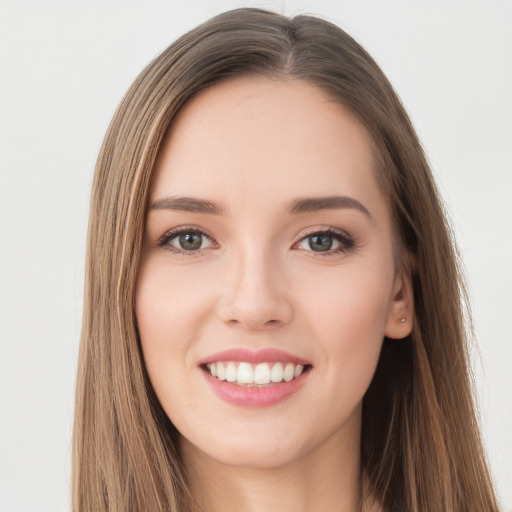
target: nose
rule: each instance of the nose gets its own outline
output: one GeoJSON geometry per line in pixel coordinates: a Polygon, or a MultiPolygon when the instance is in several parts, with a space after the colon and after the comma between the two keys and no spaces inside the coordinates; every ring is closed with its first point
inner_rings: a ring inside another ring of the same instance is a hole
{"type": "Polygon", "coordinates": [[[226,286],[222,289],[222,296],[218,304],[218,311],[220,319],[227,324],[249,330],[261,331],[274,329],[290,322],[293,315],[293,308],[289,298],[289,288],[279,266],[269,258],[260,253],[253,252],[249,255],[238,259],[236,263],[229,268],[226,286]]]}

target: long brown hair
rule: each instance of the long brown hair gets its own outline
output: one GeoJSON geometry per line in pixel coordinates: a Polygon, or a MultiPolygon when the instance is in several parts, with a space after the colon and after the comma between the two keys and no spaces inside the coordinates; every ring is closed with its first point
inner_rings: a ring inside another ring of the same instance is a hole
{"type": "Polygon", "coordinates": [[[199,90],[229,78],[248,74],[307,80],[353,111],[369,132],[376,158],[376,173],[390,204],[401,255],[407,254],[414,287],[415,313],[412,335],[401,341],[385,339],[377,371],[364,399],[361,456],[371,493],[386,511],[498,511],[487,468],[474,409],[466,343],[467,311],[456,251],[429,167],[411,122],[386,77],[365,50],[341,29],[323,20],[306,16],[287,17],[257,9],[239,9],[217,16],[178,39],[139,75],[114,115],[98,159],[92,193],[88,239],[83,326],[79,358],[73,450],[73,511],[188,511],[190,500],[177,445],[177,432],[159,404],[144,368],[134,312],[134,293],[143,236],[149,184],[159,146],[177,111],[199,90]]]}

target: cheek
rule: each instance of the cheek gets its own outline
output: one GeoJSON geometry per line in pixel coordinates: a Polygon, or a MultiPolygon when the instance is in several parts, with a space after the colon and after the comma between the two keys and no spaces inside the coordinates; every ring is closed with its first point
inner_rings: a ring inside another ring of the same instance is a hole
{"type": "MultiPolygon", "coordinates": [[[[309,311],[311,317],[316,319],[315,323],[328,334],[327,338],[349,337],[358,332],[377,332],[383,336],[387,317],[391,302],[391,298],[393,275],[392,267],[388,266],[384,269],[367,265],[353,265],[345,267],[341,267],[334,272],[327,273],[323,276],[313,275],[302,281],[299,293],[303,298],[303,306],[305,311],[309,311]]],[[[306,272],[302,275],[308,276],[306,272]]]]}
{"type": "Polygon", "coordinates": [[[197,405],[192,398],[194,393],[183,394],[180,390],[187,389],[191,390],[195,384],[190,381],[187,369],[190,365],[187,356],[191,341],[196,337],[194,329],[199,323],[197,306],[192,299],[196,294],[194,289],[181,283],[177,286],[176,276],[170,276],[168,270],[154,261],[141,265],[136,291],[136,316],[144,361],[153,389],[170,418],[170,413],[178,411],[178,421],[180,411],[195,410],[197,405]]]}
{"type": "Polygon", "coordinates": [[[340,272],[338,278],[327,281],[321,292],[316,291],[303,306],[307,316],[312,334],[321,346],[329,378],[333,381],[343,382],[345,389],[353,389],[356,394],[364,393],[374,373],[385,333],[386,323],[390,305],[391,281],[389,273],[372,272],[367,269],[350,268],[350,272],[340,272]]]}
{"type": "Polygon", "coordinates": [[[202,318],[208,302],[204,287],[195,279],[182,272],[170,272],[167,264],[156,262],[150,262],[141,266],[136,291],[136,315],[142,344],[145,351],[149,351],[160,345],[167,350],[178,350],[185,349],[188,341],[196,336],[195,332],[203,322],[202,318]]]}
{"type": "Polygon", "coordinates": [[[197,325],[197,309],[188,306],[189,301],[187,296],[190,292],[189,288],[176,285],[166,271],[156,262],[141,264],[136,290],[136,315],[143,356],[147,371],[154,389],[158,396],[162,400],[161,392],[168,386],[169,376],[173,377],[171,391],[186,385],[184,370],[187,364],[185,357],[190,339],[192,335],[191,326],[197,325]]]}

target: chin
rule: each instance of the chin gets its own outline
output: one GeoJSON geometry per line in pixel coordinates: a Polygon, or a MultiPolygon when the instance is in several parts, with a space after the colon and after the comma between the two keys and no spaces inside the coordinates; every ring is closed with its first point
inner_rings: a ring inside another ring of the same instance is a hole
{"type": "Polygon", "coordinates": [[[290,439],[286,445],[268,437],[264,438],[239,439],[235,442],[229,439],[216,439],[214,443],[192,442],[182,437],[181,444],[181,449],[185,458],[188,456],[192,458],[209,459],[223,465],[248,469],[261,470],[276,469],[287,465],[299,459],[303,456],[301,444],[290,439]]]}

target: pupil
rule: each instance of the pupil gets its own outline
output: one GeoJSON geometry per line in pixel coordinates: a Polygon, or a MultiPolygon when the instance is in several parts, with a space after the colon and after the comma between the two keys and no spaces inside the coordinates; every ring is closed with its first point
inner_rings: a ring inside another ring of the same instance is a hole
{"type": "Polygon", "coordinates": [[[179,239],[180,245],[183,249],[188,250],[196,250],[200,249],[202,241],[202,235],[198,234],[190,233],[180,235],[179,239]]]}
{"type": "Polygon", "coordinates": [[[312,250],[320,252],[329,250],[332,247],[333,243],[332,237],[325,235],[317,235],[309,237],[309,245],[312,250]]]}

